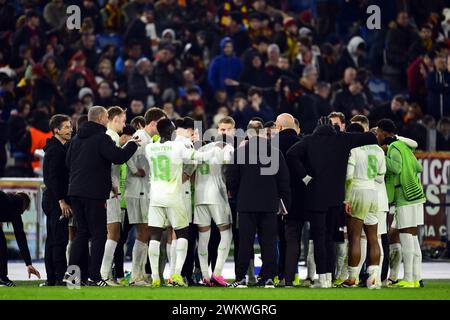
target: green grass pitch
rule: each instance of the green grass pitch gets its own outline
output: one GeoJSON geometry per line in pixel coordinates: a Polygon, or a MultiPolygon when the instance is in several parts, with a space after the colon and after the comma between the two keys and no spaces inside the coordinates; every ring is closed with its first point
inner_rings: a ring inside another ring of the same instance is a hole
{"type": "Polygon", "coordinates": [[[143,287],[110,287],[106,288],[86,287],[71,290],[65,287],[41,287],[37,286],[43,281],[16,281],[17,286],[12,288],[0,287],[0,300],[119,300],[230,300],[348,300],[450,300],[450,280],[427,280],[425,288],[411,289],[385,288],[378,290],[370,290],[363,288],[348,288],[320,289],[298,288],[277,288],[273,289],[255,288],[240,289],[234,288],[210,288],[200,287],[178,288],[164,287],[155,289],[143,287]]]}

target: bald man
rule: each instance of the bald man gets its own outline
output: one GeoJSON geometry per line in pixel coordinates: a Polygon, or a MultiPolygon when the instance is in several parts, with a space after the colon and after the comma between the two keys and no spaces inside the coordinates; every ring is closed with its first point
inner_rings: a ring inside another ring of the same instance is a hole
{"type": "MultiPolygon", "coordinates": [[[[300,254],[300,245],[301,234],[305,218],[303,205],[304,201],[305,185],[302,180],[298,181],[291,179],[292,201],[291,206],[288,210],[288,215],[282,220],[279,215],[278,223],[278,230],[280,242],[279,247],[280,256],[279,257],[279,277],[281,285],[289,286],[293,286],[294,282],[298,285],[298,274],[297,267],[300,254]]],[[[295,118],[290,113],[283,113],[278,116],[275,123],[278,130],[279,149],[285,157],[289,148],[300,140],[296,130],[295,118]]]]}

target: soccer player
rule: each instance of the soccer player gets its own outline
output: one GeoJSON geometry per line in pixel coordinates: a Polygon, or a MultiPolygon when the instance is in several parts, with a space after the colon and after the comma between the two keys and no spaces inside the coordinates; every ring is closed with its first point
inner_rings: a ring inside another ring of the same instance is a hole
{"type": "MultiPolygon", "coordinates": [[[[111,170],[111,175],[112,189],[110,194],[110,198],[106,201],[107,211],[107,238],[100,272],[102,277],[109,286],[118,286],[112,275],[112,265],[117,244],[120,238],[121,229],[124,219],[123,213],[120,206],[120,196],[119,192],[120,178],[120,165],[113,164],[111,170]]],[[[120,107],[115,106],[108,109],[108,121],[106,134],[109,135],[116,145],[116,146],[120,146],[120,139],[119,135],[125,126],[126,116],[126,111],[120,107]]]]}
{"type": "Polygon", "coordinates": [[[135,136],[141,140],[141,145],[133,156],[127,163],[128,170],[125,191],[125,196],[128,216],[130,225],[135,225],[136,229],[136,239],[133,247],[132,256],[132,272],[130,285],[137,286],[147,286],[149,285],[145,278],[145,265],[147,260],[148,244],[150,237],[148,223],[149,193],[150,193],[149,174],[150,168],[145,156],[145,147],[158,138],[157,123],[159,120],[166,117],[165,113],[159,108],[151,108],[144,114],[145,124],[145,128],[136,131],[135,136]]]}
{"type": "Polygon", "coordinates": [[[426,199],[420,182],[417,175],[422,171],[422,167],[410,149],[406,144],[395,137],[396,126],[391,120],[383,119],[377,123],[377,138],[379,143],[386,152],[386,159],[387,171],[386,184],[389,201],[395,202],[396,210],[394,218],[395,228],[399,230],[400,243],[401,243],[404,268],[404,279],[394,286],[406,288],[420,288],[422,255],[417,233],[418,226],[423,224],[424,215],[423,208],[423,204],[426,199]]]}
{"type": "Polygon", "coordinates": [[[177,239],[176,245],[175,270],[171,277],[173,286],[187,286],[180,274],[187,255],[189,218],[185,209],[185,205],[182,192],[183,161],[192,160],[201,161],[213,157],[219,148],[215,148],[208,152],[198,152],[192,149],[186,148],[182,142],[177,141],[173,141],[175,128],[172,122],[168,119],[161,119],[157,124],[157,129],[161,138],[157,142],[146,145],[145,154],[150,166],[151,187],[150,190],[150,205],[148,213],[148,222],[151,238],[148,250],[149,254],[152,272],[152,286],[157,287],[161,286],[161,280],[157,271],[158,267],[160,252],[160,244],[162,233],[169,225],[174,229],[177,239]]]}
{"type": "MultiPolygon", "coordinates": [[[[224,177],[222,169],[222,164],[230,161],[235,148],[228,144],[224,148],[224,159],[215,158],[210,161],[205,161],[199,165],[196,171],[195,182],[195,196],[194,223],[198,225],[199,233],[198,255],[203,281],[207,285],[214,285],[226,287],[229,285],[222,275],[222,271],[231,246],[232,237],[231,222],[231,210],[228,201],[228,196],[224,177]],[[218,254],[213,273],[210,278],[208,266],[208,244],[210,239],[211,229],[211,220],[213,220],[219,229],[220,233],[220,242],[218,248],[218,254]]],[[[216,148],[216,143],[209,143],[198,150],[201,151],[207,151],[216,148]]]]}
{"type": "MultiPolygon", "coordinates": [[[[346,183],[345,206],[345,211],[349,216],[347,222],[347,230],[349,238],[349,250],[348,269],[349,277],[340,285],[343,287],[351,287],[356,286],[359,273],[358,267],[361,260],[361,246],[360,242],[361,234],[363,227],[367,238],[370,251],[367,286],[370,289],[377,288],[380,254],[380,249],[378,241],[377,230],[378,219],[377,215],[378,195],[375,183],[384,179],[384,175],[386,171],[385,159],[383,151],[377,144],[355,148],[351,150],[350,157],[348,162],[346,183]]],[[[364,128],[360,124],[353,123],[347,127],[347,132],[364,132],[364,128]]]]}

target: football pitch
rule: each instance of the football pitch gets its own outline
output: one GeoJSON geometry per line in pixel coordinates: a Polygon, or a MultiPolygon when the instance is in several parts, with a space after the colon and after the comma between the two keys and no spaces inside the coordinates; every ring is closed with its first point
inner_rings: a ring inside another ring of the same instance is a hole
{"type": "Polygon", "coordinates": [[[414,289],[384,288],[380,290],[369,290],[365,288],[344,288],[322,289],[296,288],[280,288],[270,289],[249,287],[245,289],[231,288],[215,288],[197,287],[181,288],[165,287],[159,288],[137,287],[109,287],[105,288],[91,287],[82,287],[78,289],[69,289],[65,287],[39,287],[40,281],[16,281],[17,286],[12,288],[0,287],[0,300],[450,300],[450,280],[425,280],[425,287],[414,289]]]}

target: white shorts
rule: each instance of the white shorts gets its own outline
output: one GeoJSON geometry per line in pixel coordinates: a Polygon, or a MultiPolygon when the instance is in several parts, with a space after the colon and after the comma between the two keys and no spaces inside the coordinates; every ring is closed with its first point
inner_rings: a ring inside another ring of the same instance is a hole
{"type": "Polygon", "coordinates": [[[232,220],[231,211],[224,206],[212,204],[204,204],[195,206],[194,211],[194,224],[201,226],[211,226],[211,220],[213,220],[217,226],[231,224],[232,220]]]}
{"type": "Polygon", "coordinates": [[[364,225],[369,225],[369,226],[378,224],[379,223],[378,218],[378,213],[368,212],[364,219],[364,225]]]}
{"type": "Polygon", "coordinates": [[[127,208],[128,219],[130,224],[147,224],[148,222],[149,199],[145,197],[135,198],[130,198],[126,197],[125,199],[127,208]]]}
{"type": "Polygon", "coordinates": [[[189,226],[189,218],[185,209],[184,210],[184,205],[177,207],[164,207],[150,206],[148,212],[148,225],[152,227],[156,227],[166,229],[169,225],[175,230],[183,229],[189,226]]]}
{"type": "Polygon", "coordinates": [[[386,234],[387,232],[387,212],[383,212],[383,211],[377,213],[378,219],[378,235],[386,234]]]}
{"type": "Polygon", "coordinates": [[[416,204],[410,205],[403,206],[396,208],[394,219],[392,224],[392,228],[399,229],[409,228],[412,227],[416,227],[424,224],[424,213],[423,204],[416,204]]]}
{"type": "Polygon", "coordinates": [[[378,220],[374,217],[370,217],[370,212],[373,216],[378,210],[378,194],[376,190],[368,189],[353,189],[351,192],[349,202],[351,206],[352,210],[351,214],[353,218],[363,220],[366,225],[371,225],[376,224],[378,220]]]}
{"type": "Polygon", "coordinates": [[[187,213],[189,219],[189,223],[192,223],[193,218],[192,209],[192,197],[190,188],[190,184],[185,184],[187,183],[183,184],[183,201],[185,209],[185,210],[187,213]]]}
{"type": "Polygon", "coordinates": [[[115,223],[119,223],[123,224],[124,220],[124,213],[120,206],[120,200],[118,197],[114,197],[116,198],[107,199],[106,203],[107,211],[107,224],[115,223]]]}

